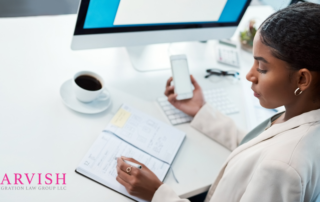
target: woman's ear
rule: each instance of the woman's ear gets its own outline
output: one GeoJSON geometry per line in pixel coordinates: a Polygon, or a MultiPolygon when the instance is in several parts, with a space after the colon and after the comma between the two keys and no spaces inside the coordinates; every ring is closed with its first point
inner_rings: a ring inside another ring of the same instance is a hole
{"type": "Polygon", "coordinates": [[[297,86],[301,89],[299,90],[304,91],[310,87],[312,82],[314,78],[313,78],[314,76],[308,69],[304,68],[302,69],[300,69],[297,74],[298,78],[298,81],[297,86]]]}

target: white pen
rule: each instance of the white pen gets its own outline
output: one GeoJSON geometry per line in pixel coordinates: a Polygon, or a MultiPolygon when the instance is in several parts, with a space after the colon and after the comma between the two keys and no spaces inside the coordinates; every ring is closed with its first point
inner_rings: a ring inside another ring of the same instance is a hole
{"type": "MultiPolygon", "coordinates": [[[[124,162],[139,169],[143,168],[142,167],[141,165],[135,163],[122,159],[124,162]]],[[[115,160],[117,160],[117,157],[115,157],[115,160]]],[[[120,157],[119,156],[119,158],[120,158],[120,157]]]]}

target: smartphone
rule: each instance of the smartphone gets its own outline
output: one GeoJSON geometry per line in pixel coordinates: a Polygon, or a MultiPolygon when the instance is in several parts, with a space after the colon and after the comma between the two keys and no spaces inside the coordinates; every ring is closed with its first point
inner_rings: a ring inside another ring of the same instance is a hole
{"type": "Polygon", "coordinates": [[[180,100],[189,99],[193,97],[193,92],[188,65],[186,55],[172,55],[170,57],[172,73],[174,85],[174,90],[177,95],[177,100],[180,100]]]}

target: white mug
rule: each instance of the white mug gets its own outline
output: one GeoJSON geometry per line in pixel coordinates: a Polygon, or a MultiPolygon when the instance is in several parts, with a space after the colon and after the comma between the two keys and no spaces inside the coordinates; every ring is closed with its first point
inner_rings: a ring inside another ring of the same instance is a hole
{"type": "Polygon", "coordinates": [[[103,79],[97,74],[93,72],[87,71],[80,71],[73,76],[73,89],[76,96],[79,101],[84,102],[91,102],[95,100],[101,101],[109,99],[109,94],[107,90],[105,89],[105,85],[103,79]],[[93,91],[82,88],[75,82],[75,79],[82,75],[85,75],[94,77],[95,78],[100,82],[102,86],[101,89],[93,91]]]}

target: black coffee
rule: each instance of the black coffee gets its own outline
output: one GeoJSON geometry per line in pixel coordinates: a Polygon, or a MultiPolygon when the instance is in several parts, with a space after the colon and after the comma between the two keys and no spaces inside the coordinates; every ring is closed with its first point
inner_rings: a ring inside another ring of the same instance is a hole
{"type": "Polygon", "coordinates": [[[81,75],[75,79],[76,84],[82,88],[87,90],[92,91],[100,90],[102,87],[102,86],[99,80],[91,76],[87,75],[81,75]]]}

